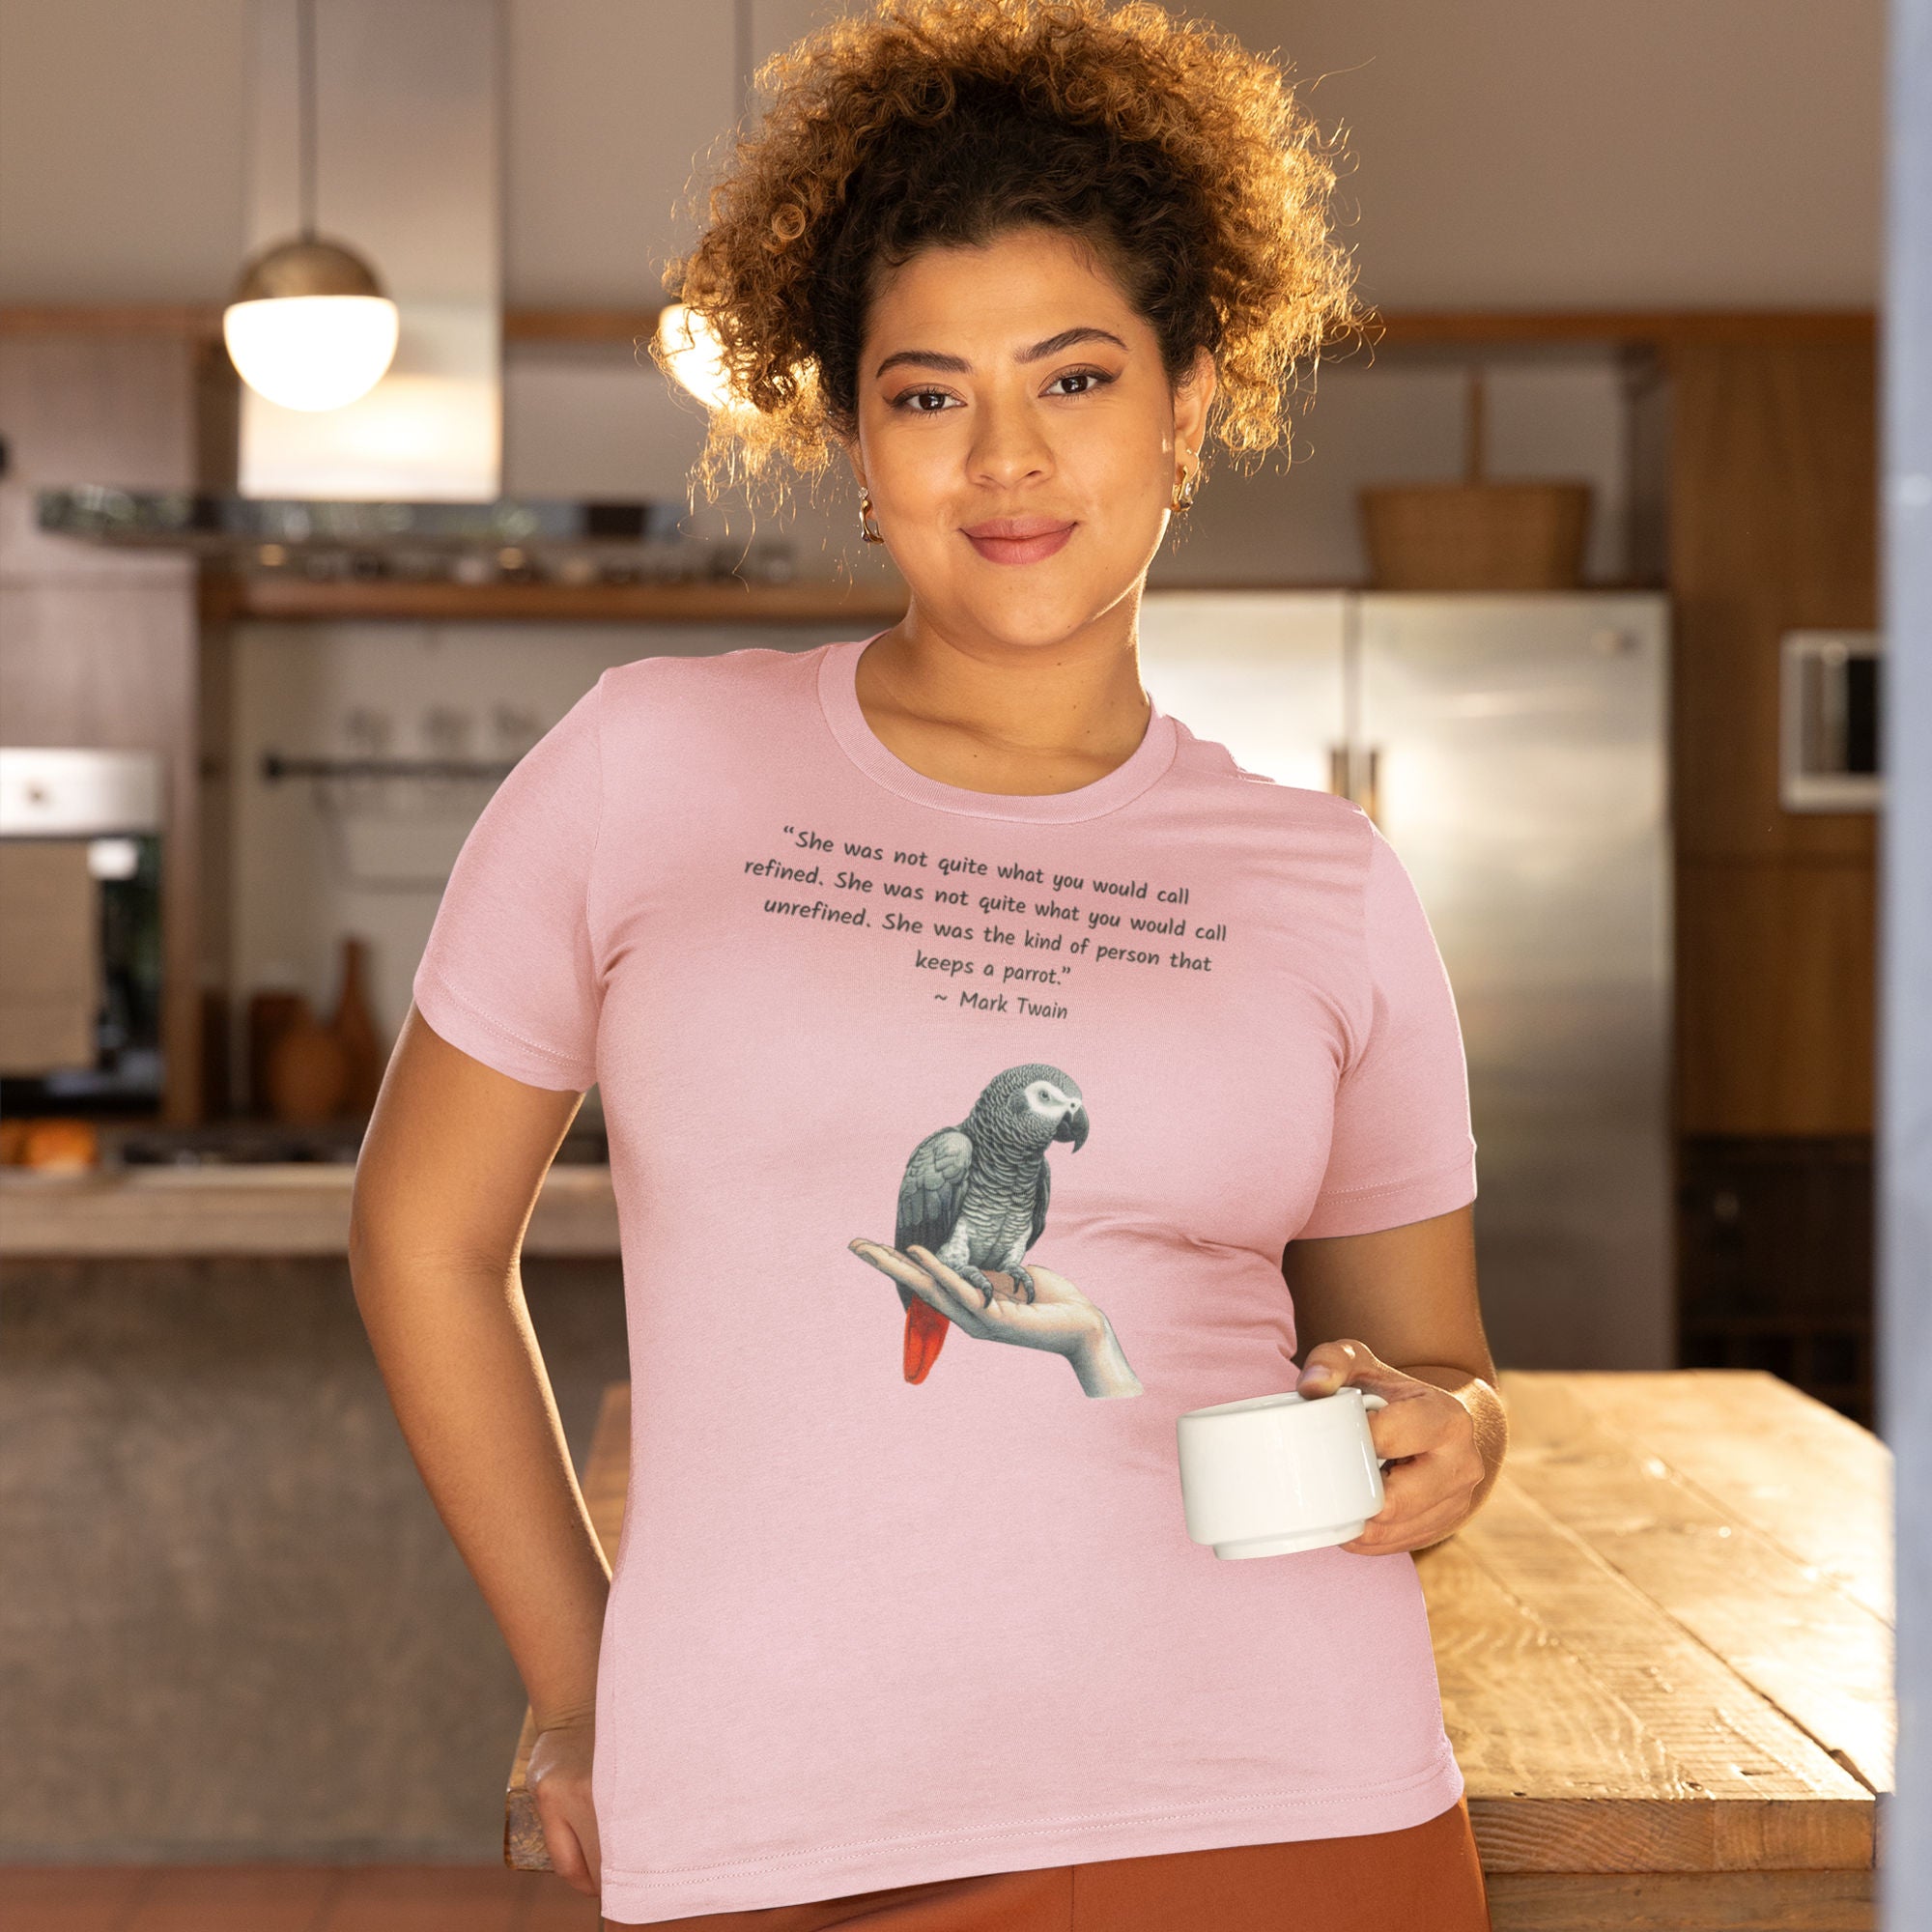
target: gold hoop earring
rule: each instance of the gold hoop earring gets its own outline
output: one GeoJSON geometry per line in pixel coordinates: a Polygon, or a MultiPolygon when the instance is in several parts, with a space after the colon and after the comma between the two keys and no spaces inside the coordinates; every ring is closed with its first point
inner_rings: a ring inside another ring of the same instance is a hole
{"type": "Polygon", "coordinates": [[[862,491],[860,510],[860,527],[864,541],[876,544],[884,542],[884,538],[874,516],[872,503],[868,491],[862,491]]]}
{"type": "Polygon", "coordinates": [[[1186,515],[1194,504],[1200,470],[1196,469],[1184,469],[1177,479],[1171,501],[1171,507],[1176,514],[1186,515]]]}

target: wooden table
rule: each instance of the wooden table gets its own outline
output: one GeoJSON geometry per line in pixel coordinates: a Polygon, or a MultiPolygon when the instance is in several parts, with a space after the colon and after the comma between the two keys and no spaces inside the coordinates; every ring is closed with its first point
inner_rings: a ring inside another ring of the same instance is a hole
{"type": "MultiPolygon", "coordinates": [[[[1879,1825],[1892,1772],[1890,1454],[1875,1435],[1774,1377],[1755,1371],[1578,1373],[1501,1371],[1512,1439],[1503,1476],[1468,1525],[1416,1560],[1428,1604],[1447,1728],[1463,1770],[1497,1932],[1870,1932],[1879,1825]]],[[[629,1387],[608,1388],[583,1485],[606,1552],[616,1549],[627,1470],[629,1387]]],[[[505,1861],[522,1868],[548,1868],[542,1834],[523,1779],[533,1733],[527,1711],[508,1788],[505,1861]]]]}

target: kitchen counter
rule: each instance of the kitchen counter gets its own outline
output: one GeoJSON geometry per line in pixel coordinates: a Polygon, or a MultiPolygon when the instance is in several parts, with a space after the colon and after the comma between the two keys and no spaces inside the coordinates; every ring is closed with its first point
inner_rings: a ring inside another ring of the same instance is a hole
{"type": "MultiPolygon", "coordinates": [[[[57,1767],[56,1775],[12,1777],[0,1815],[0,1900],[10,1863],[486,1861],[500,1850],[501,1752],[526,1701],[508,1652],[413,1463],[358,1308],[344,1247],[350,1171],[311,1166],[63,1177],[0,1170],[0,1221],[10,1252],[0,1262],[0,1545],[8,1556],[0,1660],[9,1746],[20,1764],[57,1767]]],[[[611,1253],[526,1255],[520,1281],[572,1457],[586,1454],[601,1390],[626,1368],[622,1269],[611,1253]]],[[[604,1178],[581,1168],[553,1173],[533,1234],[551,1246],[596,1233],[604,1178]]]]}
{"type": "MultiPolygon", "coordinates": [[[[1461,1766],[1497,1932],[1607,1932],[1607,1927],[1854,1932],[1874,1926],[1874,1878],[1885,1795],[1893,1787],[1891,1456],[1877,1435],[1762,1371],[1502,1372],[1498,1378],[1512,1432],[1504,1472],[1481,1510],[1454,1536],[1414,1557],[1430,1617],[1446,1726],[1461,1766]]],[[[598,1537],[612,1553],[622,1525],[628,1468],[629,1384],[608,1387],[582,1484],[598,1537]]],[[[503,1855],[516,1868],[549,1869],[547,1847],[525,1779],[534,1728],[526,1709],[508,1785],[503,1855]]]]}
{"type": "MultiPolygon", "coordinates": [[[[135,1166],[69,1173],[0,1167],[0,1259],[75,1259],[186,1256],[340,1257],[346,1254],[354,1166],[347,1162],[272,1162],[191,1167],[135,1166]]],[[[618,1254],[618,1228],[608,1165],[557,1164],[547,1174],[523,1247],[526,1256],[605,1257],[618,1254]]]]}

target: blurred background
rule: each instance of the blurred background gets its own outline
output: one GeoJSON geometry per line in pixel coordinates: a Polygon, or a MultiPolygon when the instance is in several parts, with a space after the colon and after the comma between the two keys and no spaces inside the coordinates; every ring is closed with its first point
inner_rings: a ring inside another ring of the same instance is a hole
{"type": "MultiPolygon", "coordinates": [[[[0,1644],[10,1744],[38,1770],[0,1798],[0,1860],[492,1860],[523,1691],[398,1435],[350,1296],[343,1249],[353,1157],[450,863],[493,785],[608,665],[871,634],[904,609],[891,563],[861,541],[848,479],[777,513],[687,500],[704,409],[646,355],[716,143],[749,104],[753,68],[827,13],[801,0],[685,8],[647,0],[0,0],[0,1540],[11,1555],[0,1644]],[[341,301],[328,395],[313,394],[316,302],[341,301]]],[[[1876,385],[1885,80],[1882,7],[1792,0],[1222,0],[1219,24],[1292,60],[1305,105],[1346,147],[1336,208],[1375,328],[1325,346],[1288,449],[1250,475],[1223,458],[1152,572],[1142,643],[1146,684],[1163,707],[1281,781],[1347,791],[1374,813],[1417,877],[1456,986],[1471,1065],[1486,1320],[1505,1369],[1763,1368],[1870,1425],[1875,832],[1882,809],[1876,385]]],[[[616,1233],[594,1091],[549,1181],[526,1248],[526,1287],[579,1461],[604,1386],[625,1371],[616,1233]]]]}

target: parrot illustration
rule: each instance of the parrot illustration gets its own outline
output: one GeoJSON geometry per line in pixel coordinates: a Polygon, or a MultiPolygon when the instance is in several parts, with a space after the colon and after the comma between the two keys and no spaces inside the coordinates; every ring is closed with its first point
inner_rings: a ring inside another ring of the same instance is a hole
{"type": "MultiPolygon", "coordinates": [[[[962,1122],[935,1130],[921,1141],[909,1159],[899,1189],[895,1245],[904,1253],[910,1241],[922,1245],[990,1297],[995,1291],[983,1270],[990,1267],[1011,1276],[1020,1298],[1032,1302],[1036,1286],[1020,1258],[1042,1233],[1047,1213],[1051,1179],[1045,1151],[1054,1141],[1070,1141],[1076,1151],[1088,1138],[1089,1117],[1079,1086],[1063,1071],[1047,1064],[1031,1063],[1004,1069],[987,1084],[962,1122]]],[[[906,1314],[902,1369],[907,1382],[922,1382],[938,1355],[950,1323],[947,1317],[901,1284],[897,1290],[906,1314]]]]}

